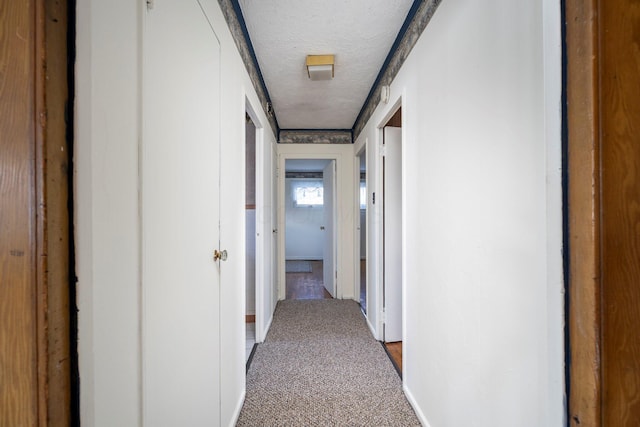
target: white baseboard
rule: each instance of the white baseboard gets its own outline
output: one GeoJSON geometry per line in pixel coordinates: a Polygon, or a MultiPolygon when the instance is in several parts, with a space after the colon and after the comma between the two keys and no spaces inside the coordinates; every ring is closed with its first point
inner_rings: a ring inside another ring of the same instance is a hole
{"type": "Polygon", "coordinates": [[[229,427],[234,427],[237,423],[239,416],[240,413],[243,406],[246,394],[246,388],[244,388],[241,393],[239,401],[233,413],[232,419],[230,421],[229,427]]]}
{"type": "Polygon", "coordinates": [[[256,340],[258,343],[262,343],[266,337],[267,334],[272,323],[273,317],[273,313],[271,313],[271,315],[268,321],[263,330],[261,336],[256,336],[256,340]]]}
{"type": "Polygon", "coordinates": [[[366,316],[365,315],[365,319],[368,326],[374,338],[374,339],[378,340],[378,338],[375,330],[370,322],[368,317],[366,316]]]}
{"type": "Polygon", "coordinates": [[[403,381],[403,390],[407,399],[414,410],[421,424],[425,427],[431,427],[430,423],[427,420],[424,414],[419,406],[415,400],[412,394],[403,381]]]}

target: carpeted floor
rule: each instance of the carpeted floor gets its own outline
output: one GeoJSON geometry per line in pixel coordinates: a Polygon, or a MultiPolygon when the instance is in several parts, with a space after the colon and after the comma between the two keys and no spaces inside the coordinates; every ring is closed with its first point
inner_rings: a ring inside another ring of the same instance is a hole
{"type": "Polygon", "coordinates": [[[247,393],[237,426],[420,426],[419,422],[403,393],[401,381],[381,345],[372,336],[356,302],[348,300],[285,300],[278,303],[271,328],[264,343],[258,346],[247,376],[247,393]]]}

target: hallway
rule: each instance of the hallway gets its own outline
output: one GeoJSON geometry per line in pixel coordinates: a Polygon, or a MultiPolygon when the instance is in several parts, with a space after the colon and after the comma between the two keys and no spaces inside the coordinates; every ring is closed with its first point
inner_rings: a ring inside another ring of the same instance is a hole
{"type": "Polygon", "coordinates": [[[257,347],[247,378],[247,395],[237,426],[305,426],[338,425],[361,426],[420,426],[419,422],[403,393],[401,381],[380,344],[372,337],[357,302],[348,300],[289,300],[278,302],[273,323],[265,341],[257,347]]]}
{"type": "MultiPolygon", "coordinates": [[[[423,425],[510,426],[516,418],[525,426],[558,425],[563,418],[564,377],[561,164],[561,25],[558,2],[442,2],[435,0],[318,3],[290,1],[277,4],[245,0],[141,2],[88,0],[77,4],[76,60],[73,95],[73,172],[79,378],[91,387],[78,388],[82,425],[234,425],[245,398],[245,314],[246,243],[245,150],[247,113],[256,127],[255,274],[255,337],[263,349],[278,344],[282,356],[295,355],[301,343],[272,340],[282,305],[286,305],[285,241],[286,161],[292,159],[334,159],[337,182],[335,198],[335,299],[305,300],[294,303],[351,303],[378,352],[388,320],[382,283],[384,141],[382,127],[402,108],[402,232],[404,374],[401,389],[423,425]],[[366,153],[366,230],[364,251],[358,251],[358,184],[361,179],[356,153],[366,153]],[[306,60],[326,53],[332,59],[330,80],[312,80],[306,60]],[[358,256],[367,253],[366,319],[356,305],[362,292],[358,256]],[[310,8],[326,19],[311,19],[310,8]],[[200,221],[210,232],[196,231],[200,221]]],[[[279,367],[282,374],[330,371],[335,357],[350,354],[352,342],[317,361],[325,342],[306,343],[316,353],[279,367]]],[[[11,245],[8,260],[29,270],[38,259],[32,245],[11,245]]],[[[306,387],[285,390],[293,403],[310,394],[306,387]]],[[[39,174],[35,161],[25,155],[31,176],[39,174]]],[[[252,372],[248,373],[247,406],[252,402],[252,372]]],[[[37,199],[29,192],[30,212],[38,212],[37,199]]],[[[36,51],[24,47],[22,57],[36,58],[36,51]]],[[[280,404],[278,416],[286,416],[288,407],[280,404]]],[[[46,58],[66,58],[53,50],[46,58]]],[[[318,325],[335,325],[330,316],[318,325]]]]}

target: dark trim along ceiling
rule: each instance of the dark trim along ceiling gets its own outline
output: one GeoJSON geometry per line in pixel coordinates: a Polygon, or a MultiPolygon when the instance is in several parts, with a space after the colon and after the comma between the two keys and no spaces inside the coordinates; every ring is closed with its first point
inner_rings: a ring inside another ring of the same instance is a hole
{"type": "Polygon", "coordinates": [[[390,85],[435,12],[441,0],[415,0],[387,56],[352,128],[335,130],[321,129],[280,129],[274,112],[271,105],[271,100],[259,67],[238,0],[218,0],[220,6],[235,42],[263,108],[276,135],[279,143],[325,143],[338,144],[353,143],[369,120],[380,100],[380,90],[382,86],[390,85]]]}

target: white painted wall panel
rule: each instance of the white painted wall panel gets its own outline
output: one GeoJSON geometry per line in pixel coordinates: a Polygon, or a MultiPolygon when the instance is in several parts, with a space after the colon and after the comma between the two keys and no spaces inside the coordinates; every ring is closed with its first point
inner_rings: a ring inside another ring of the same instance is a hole
{"type": "Polygon", "coordinates": [[[75,229],[78,319],[78,342],[80,381],[80,407],[82,424],[89,426],[140,425],[140,404],[139,247],[137,180],[138,176],[139,94],[139,24],[141,3],[127,0],[115,0],[110,2],[82,1],[77,3],[77,60],[76,67],[74,172],[75,194],[75,229]],[[118,30],[114,31],[114,22],[118,22],[118,30]]]}

